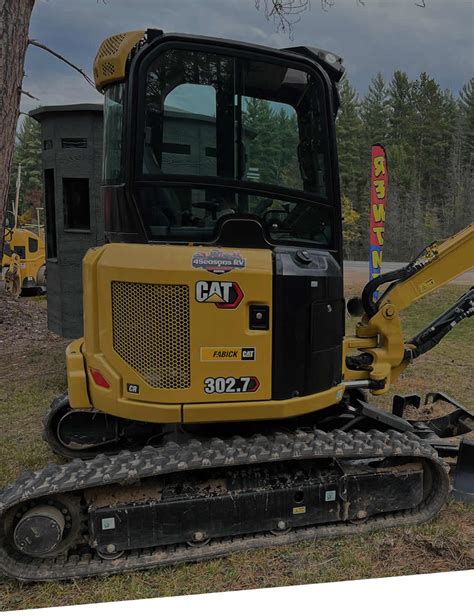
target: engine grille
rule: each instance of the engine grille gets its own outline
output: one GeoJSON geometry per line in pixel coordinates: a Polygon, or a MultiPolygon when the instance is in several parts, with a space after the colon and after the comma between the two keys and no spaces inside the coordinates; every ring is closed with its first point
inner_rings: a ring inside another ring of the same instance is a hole
{"type": "Polygon", "coordinates": [[[190,336],[189,287],[184,285],[153,284],[112,281],[113,347],[119,356],[144,379],[146,383],[155,388],[168,389],[184,389],[190,387],[190,336]]]}

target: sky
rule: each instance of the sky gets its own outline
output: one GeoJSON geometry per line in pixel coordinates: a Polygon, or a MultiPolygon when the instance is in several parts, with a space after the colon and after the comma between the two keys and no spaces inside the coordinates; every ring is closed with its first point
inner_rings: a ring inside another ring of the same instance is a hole
{"type": "MultiPolygon", "coordinates": [[[[234,39],[278,48],[304,45],[313,46],[332,51],[343,57],[349,79],[362,96],[366,93],[370,80],[379,70],[388,82],[396,69],[401,69],[414,79],[424,70],[442,86],[456,94],[474,74],[474,0],[426,0],[426,9],[416,6],[417,0],[365,0],[365,7],[354,0],[334,0],[334,5],[327,11],[322,11],[320,0],[312,0],[310,10],[301,15],[301,20],[293,25],[293,41],[283,32],[277,32],[275,23],[266,19],[262,9],[256,10],[255,0],[36,0],[30,25],[30,38],[38,40],[63,55],[91,75],[94,56],[103,39],[115,33],[152,27],[169,32],[180,32],[234,39]]],[[[101,97],[80,75],[46,52],[30,46],[27,52],[23,89],[37,97],[39,101],[23,96],[20,110],[27,112],[40,105],[92,102],[101,102],[101,97]]]]}

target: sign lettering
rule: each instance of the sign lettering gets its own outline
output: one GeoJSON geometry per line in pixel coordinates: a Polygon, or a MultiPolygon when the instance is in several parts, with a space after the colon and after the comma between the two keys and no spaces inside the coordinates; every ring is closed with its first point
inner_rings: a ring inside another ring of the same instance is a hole
{"type": "Polygon", "coordinates": [[[381,273],[383,247],[384,243],[385,220],[387,203],[388,173],[386,154],[383,146],[379,144],[374,144],[372,148],[371,181],[370,234],[370,252],[369,265],[370,279],[378,277],[381,273]]]}

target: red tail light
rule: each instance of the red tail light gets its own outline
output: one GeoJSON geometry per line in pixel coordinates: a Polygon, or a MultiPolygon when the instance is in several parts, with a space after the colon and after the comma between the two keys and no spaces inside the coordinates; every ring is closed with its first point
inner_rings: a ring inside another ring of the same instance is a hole
{"type": "Polygon", "coordinates": [[[93,368],[90,368],[90,372],[95,384],[101,387],[109,389],[110,388],[110,384],[108,382],[101,373],[100,371],[93,368]]]}

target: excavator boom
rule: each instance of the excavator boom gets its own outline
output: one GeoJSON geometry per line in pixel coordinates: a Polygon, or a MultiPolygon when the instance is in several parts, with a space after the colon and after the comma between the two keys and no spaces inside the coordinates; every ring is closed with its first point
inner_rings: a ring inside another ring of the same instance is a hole
{"type": "Polygon", "coordinates": [[[385,393],[412,360],[432,348],[462,320],[474,315],[474,294],[471,288],[457,302],[410,340],[405,341],[400,320],[401,312],[423,297],[435,291],[474,267],[474,223],[444,241],[432,243],[405,267],[382,275],[368,282],[362,293],[363,316],[356,328],[356,336],[345,338],[346,366],[345,379],[370,379],[373,385],[372,394],[379,395],[385,393]],[[388,285],[375,301],[374,294],[384,285],[388,285]],[[360,352],[358,356],[353,354],[356,349],[360,352]]]}

